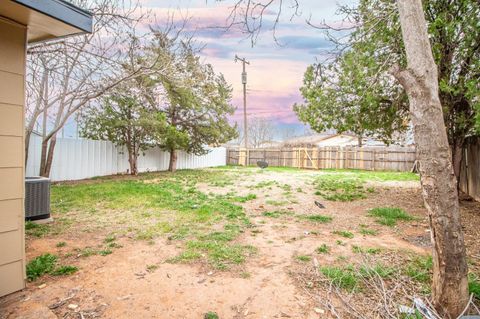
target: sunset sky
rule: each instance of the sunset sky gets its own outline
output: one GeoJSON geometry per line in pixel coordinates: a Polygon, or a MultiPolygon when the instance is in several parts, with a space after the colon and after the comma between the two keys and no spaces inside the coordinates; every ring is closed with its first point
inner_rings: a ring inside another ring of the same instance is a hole
{"type": "Polygon", "coordinates": [[[332,46],[323,32],[307,25],[306,21],[310,18],[313,24],[324,22],[339,23],[341,17],[335,14],[338,3],[352,5],[356,4],[354,0],[314,0],[300,1],[300,16],[296,16],[290,21],[293,11],[286,7],[276,30],[277,45],[271,30],[275,16],[272,11],[265,15],[264,27],[253,47],[249,38],[238,29],[225,30],[221,27],[227,26],[227,18],[231,11],[232,1],[186,0],[143,0],[142,4],[145,9],[150,9],[160,22],[168,12],[175,13],[174,17],[179,20],[189,16],[187,29],[195,33],[196,39],[206,45],[201,54],[207,63],[211,63],[216,71],[224,74],[227,80],[233,87],[233,103],[238,108],[231,121],[240,121],[243,117],[243,111],[241,73],[241,63],[234,63],[235,54],[245,58],[251,62],[247,67],[248,78],[247,91],[247,114],[251,116],[271,118],[279,128],[293,127],[299,135],[306,129],[297,119],[292,109],[293,103],[302,101],[299,91],[306,67],[317,59],[323,59],[332,46]]]}

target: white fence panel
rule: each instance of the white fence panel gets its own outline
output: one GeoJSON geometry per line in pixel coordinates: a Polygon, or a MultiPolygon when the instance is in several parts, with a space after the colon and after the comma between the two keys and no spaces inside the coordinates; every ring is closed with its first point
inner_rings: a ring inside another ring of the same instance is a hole
{"type": "MultiPolygon", "coordinates": [[[[125,148],[117,147],[110,142],[84,139],[57,138],[57,141],[52,165],[50,177],[53,181],[76,180],[94,177],[125,173],[129,170],[128,155],[125,148]]],[[[209,148],[209,153],[201,156],[198,156],[180,151],[177,157],[177,169],[188,169],[221,166],[226,165],[226,150],[223,146],[216,148],[209,148]]],[[[169,162],[169,153],[161,150],[158,148],[153,148],[140,155],[138,162],[138,168],[140,172],[157,171],[167,170],[169,162]]],[[[26,171],[26,176],[33,176],[38,175],[40,166],[41,144],[41,138],[38,136],[32,136],[30,143],[28,161],[26,171]]]]}

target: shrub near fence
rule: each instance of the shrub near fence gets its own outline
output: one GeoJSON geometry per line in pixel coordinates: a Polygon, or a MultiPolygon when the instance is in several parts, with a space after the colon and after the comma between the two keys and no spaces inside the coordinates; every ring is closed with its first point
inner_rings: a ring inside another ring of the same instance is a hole
{"type": "Polygon", "coordinates": [[[227,164],[236,165],[256,165],[257,161],[262,160],[267,161],[270,166],[276,166],[291,167],[313,169],[353,169],[376,170],[408,171],[412,170],[416,157],[414,148],[408,147],[391,147],[329,147],[307,148],[285,148],[277,149],[273,148],[257,149],[233,148],[227,149],[227,164]]]}

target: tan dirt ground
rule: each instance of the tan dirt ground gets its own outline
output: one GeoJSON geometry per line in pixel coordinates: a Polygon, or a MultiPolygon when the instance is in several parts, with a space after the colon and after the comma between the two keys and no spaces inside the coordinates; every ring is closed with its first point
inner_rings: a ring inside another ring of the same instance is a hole
{"type": "MultiPolygon", "coordinates": [[[[313,173],[266,172],[247,176],[227,187],[214,187],[199,184],[200,191],[222,193],[233,190],[240,195],[256,193],[257,199],[242,204],[255,227],[242,234],[239,242],[257,247],[259,252],[243,265],[231,271],[213,271],[201,264],[172,264],[164,262],[179,253],[180,248],[166,239],[157,239],[153,245],[126,237],[118,239],[123,246],[110,255],[71,259],[81,269],[78,273],[65,277],[53,277],[45,276],[33,283],[29,283],[26,289],[0,299],[0,318],[202,318],[207,311],[216,311],[221,318],[323,318],[327,316],[314,311],[319,304],[298,287],[290,274],[289,270],[302,264],[294,258],[298,255],[314,255],[321,265],[334,262],[336,257],[356,258],[351,249],[352,245],[411,251],[418,254],[428,254],[429,239],[428,228],[418,183],[375,183],[376,191],[365,199],[349,202],[335,202],[321,201],[327,207],[321,211],[314,203],[313,173]],[[394,229],[376,224],[365,212],[371,207],[396,205],[420,218],[410,223],[402,223],[394,229]],[[283,209],[299,214],[322,214],[334,217],[332,223],[318,224],[299,219],[292,214],[276,218],[262,216],[263,211],[283,209]],[[247,187],[269,180],[291,185],[293,195],[286,199],[280,187],[253,189],[247,187]],[[362,236],[359,231],[361,223],[380,232],[378,236],[362,236]],[[328,255],[315,254],[314,250],[324,242],[332,247],[332,253],[328,255]],[[331,230],[348,230],[355,234],[354,239],[346,239],[333,234],[331,230]],[[266,200],[288,201],[281,206],[267,204],[266,200]],[[154,271],[147,271],[147,265],[158,265],[154,271]],[[335,245],[336,240],[346,241],[346,246],[335,245]]],[[[28,260],[45,252],[58,253],[65,249],[54,247],[57,242],[66,240],[68,248],[99,244],[104,238],[104,234],[78,233],[28,240],[26,247],[28,260]]],[[[475,269],[479,268],[480,249],[476,240],[479,234],[480,206],[477,202],[462,202],[462,214],[469,254],[475,269]]]]}

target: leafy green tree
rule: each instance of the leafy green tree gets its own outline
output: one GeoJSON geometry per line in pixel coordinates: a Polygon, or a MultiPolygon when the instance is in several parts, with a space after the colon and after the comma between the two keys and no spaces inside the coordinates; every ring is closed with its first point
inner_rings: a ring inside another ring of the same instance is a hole
{"type": "MultiPolygon", "coordinates": [[[[351,121],[353,111],[344,110],[344,103],[330,103],[332,110],[326,110],[329,106],[328,102],[338,102],[338,98],[345,90],[348,94],[348,88],[338,88],[338,94],[326,94],[323,90],[331,84],[314,87],[309,81],[311,71],[307,70],[305,77],[305,84],[302,90],[305,100],[305,104],[296,108],[302,121],[310,124],[317,129],[322,129],[323,125],[315,125],[325,119],[326,126],[351,131],[362,131],[355,126],[358,122],[365,131],[388,139],[391,135],[391,131],[403,128],[405,123],[408,109],[404,94],[398,91],[398,83],[388,76],[389,70],[394,63],[406,68],[406,56],[401,34],[398,13],[395,2],[387,0],[361,0],[358,7],[354,9],[344,7],[340,9],[358,26],[352,33],[348,44],[349,50],[334,63],[343,67],[334,68],[328,75],[335,85],[338,78],[352,79],[351,85],[357,87],[356,93],[359,122],[351,121]],[[369,107],[362,107],[363,100],[359,97],[368,97],[369,107]],[[366,94],[362,85],[357,86],[358,81],[368,83],[366,94]],[[323,98],[322,103],[311,97],[317,94],[323,98]],[[371,107],[379,120],[377,122],[372,116],[371,107]],[[344,67],[348,60],[354,63],[349,67],[344,67]],[[389,103],[377,103],[387,97],[389,103]],[[341,116],[341,120],[330,120],[334,116],[341,116]],[[357,75],[350,73],[356,68],[357,75]],[[359,81],[356,76],[365,77],[359,81]]],[[[430,0],[423,3],[433,55],[438,68],[438,77],[440,88],[440,96],[455,175],[459,176],[465,138],[480,131],[480,87],[478,83],[480,76],[480,2],[473,0],[430,0]]]]}
{"type": "Polygon", "coordinates": [[[157,139],[158,145],[163,149],[170,152],[169,171],[176,171],[177,151],[181,150],[198,155],[206,154],[208,151],[207,146],[217,146],[230,140],[237,136],[236,127],[231,126],[227,117],[233,114],[236,108],[230,104],[232,89],[221,74],[216,74],[210,64],[203,64],[189,42],[181,42],[179,47],[171,41],[160,35],[150,48],[151,52],[165,51],[169,61],[158,66],[162,71],[152,75],[145,81],[150,89],[151,94],[150,101],[160,97],[160,108],[165,117],[167,125],[165,131],[161,132],[157,139]]]}
{"type": "Polygon", "coordinates": [[[390,143],[394,137],[394,133],[405,131],[408,117],[404,104],[407,102],[400,86],[396,85],[377,85],[377,81],[384,83],[390,81],[390,76],[386,74],[378,76],[375,57],[359,50],[353,50],[346,53],[333,63],[323,66],[319,64],[309,66],[304,76],[304,83],[300,90],[304,99],[304,104],[294,104],[294,110],[301,121],[309,124],[313,130],[320,132],[330,129],[335,129],[338,133],[351,132],[357,135],[360,147],[363,136],[374,136],[390,143]]]}
{"type": "Polygon", "coordinates": [[[128,153],[128,159],[130,167],[130,174],[134,175],[138,175],[138,157],[140,153],[156,145],[155,137],[166,130],[165,117],[163,113],[152,107],[142,99],[134,89],[123,86],[123,87],[108,95],[104,98],[101,107],[89,107],[82,117],[82,126],[81,133],[84,137],[101,140],[107,140],[112,142],[118,146],[125,146],[128,153]]]}

